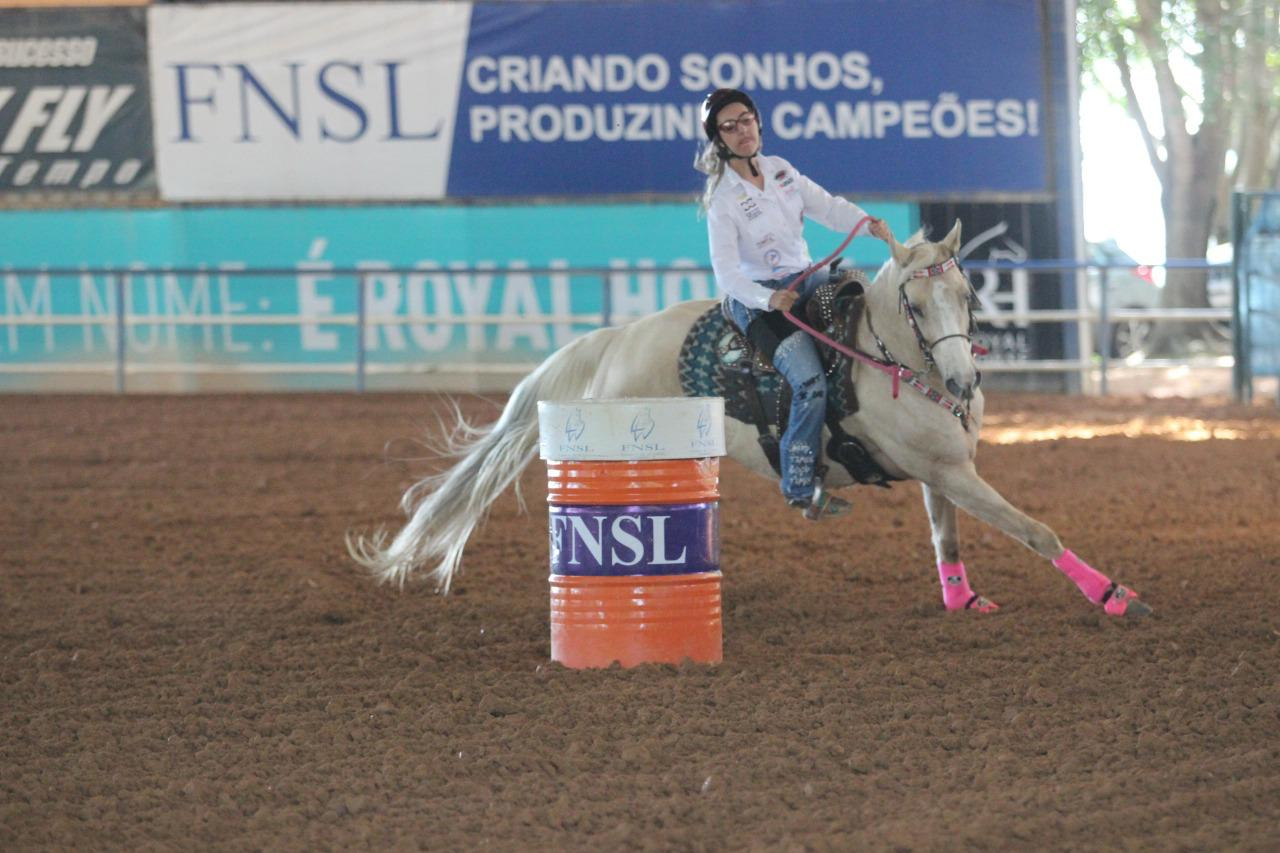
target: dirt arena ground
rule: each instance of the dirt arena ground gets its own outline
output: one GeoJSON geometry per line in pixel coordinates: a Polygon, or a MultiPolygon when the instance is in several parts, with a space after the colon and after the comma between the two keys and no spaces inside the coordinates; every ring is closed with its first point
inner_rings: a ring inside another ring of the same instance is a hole
{"type": "MultiPolygon", "coordinates": [[[[1280,844],[1280,421],[1273,402],[1246,408],[1210,401],[991,395],[979,470],[1016,504],[1048,523],[1081,556],[1139,590],[1158,615],[1138,624],[1105,618],[1047,563],[991,529],[964,518],[965,559],[976,588],[1004,605],[993,617],[943,612],[918,486],[852,491],[858,510],[849,523],[799,527],[771,485],[728,463],[723,472],[724,663],[574,672],[549,663],[543,466],[532,465],[522,480],[531,516],[507,494],[470,548],[455,596],[377,586],[355,571],[341,544],[347,528],[397,520],[400,492],[426,468],[415,442],[445,409],[438,396],[382,395],[7,396],[0,406],[0,849],[663,849],[1044,849],[1276,850],[1280,844]]],[[[493,406],[474,397],[463,408],[483,417],[493,406]]]]}

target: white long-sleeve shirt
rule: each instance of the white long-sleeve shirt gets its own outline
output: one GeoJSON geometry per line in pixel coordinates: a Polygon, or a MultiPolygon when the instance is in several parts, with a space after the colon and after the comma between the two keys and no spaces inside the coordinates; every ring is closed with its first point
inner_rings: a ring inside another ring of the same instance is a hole
{"type": "MultiPolygon", "coordinates": [[[[808,217],[838,232],[847,233],[867,214],[856,204],[831,194],[799,172],[782,157],[761,155],[757,159],[757,167],[764,177],[764,189],[758,189],[731,169],[727,169],[711,200],[707,215],[711,262],[717,282],[724,291],[750,308],[766,310],[773,291],[756,282],[777,279],[803,271],[813,262],[803,235],[804,218],[808,217]]],[[[864,227],[858,236],[868,235],[869,231],[864,227]]]]}

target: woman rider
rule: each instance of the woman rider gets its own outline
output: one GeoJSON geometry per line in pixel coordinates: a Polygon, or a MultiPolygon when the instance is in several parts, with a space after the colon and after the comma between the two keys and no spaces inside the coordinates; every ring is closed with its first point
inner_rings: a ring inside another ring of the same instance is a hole
{"type": "MultiPolygon", "coordinates": [[[[727,295],[730,314],[743,333],[764,350],[792,390],[788,427],[780,440],[781,492],[791,506],[801,509],[809,520],[844,514],[852,507],[848,501],[824,491],[818,470],[826,408],[826,380],[814,341],[808,334],[789,324],[782,315],[828,280],[830,270],[816,270],[795,292],[785,289],[812,261],[802,232],[805,216],[837,231],[848,232],[867,215],[858,205],[833,195],[800,173],[782,157],[762,155],[759,113],[750,97],[737,89],[717,89],[705,97],[700,115],[708,140],[694,167],[708,175],[701,205],[707,217],[711,261],[716,280],[727,295]]],[[[888,242],[893,236],[884,220],[872,219],[869,234],[888,242]]]]}

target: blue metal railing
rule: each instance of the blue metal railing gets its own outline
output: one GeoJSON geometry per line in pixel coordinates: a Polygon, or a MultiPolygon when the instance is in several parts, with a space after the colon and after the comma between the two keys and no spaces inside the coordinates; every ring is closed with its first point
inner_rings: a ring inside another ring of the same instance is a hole
{"type": "MultiPolygon", "coordinates": [[[[9,282],[38,275],[52,281],[98,277],[108,282],[112,297],[111,315],[36,315],[0,314],[0,328],[42,325],[95,324],[114,330],[114,364],[70,364],[54,361],[0,362],[0,374],[114,373],[116,392],[128,391],[128,376],[135,373],[333,373],[353,376],[353,390],[364,391],[370,373],[421,373],[421,365],[371,365],[368,359],[371,327],[426,323],[480,326],[530,323],[528,317],[495,315],[429,316],[370,314],[370,277],[423,274],[420,268],[355,269],[329,268],[324,274],[334,281],[350,280],[355,311],[318,317],[307,315],[199,315],[145,314],[131,311],[127,291],[131,276],[206,276],[292,278],[303,272],[295,268],[145,268],[54,268],[0,269],[0,277],[9,282]],[[188,362],[161,365],[130,362],[129,328],[158,323],[178,325],[314,325],[354,327],[354,343],[350,361],[319,364],[244,363],[211,366],[188,362]]],[[[988,361],[983,370],[1010,371],[1082,372],[1098,369],[1100,394],[1108,391],[1109,346],[1102,346],[1098,363],[1091,361],[1088,329],[1095,330],[1099,341],[1109,342],[1113,324],[1124,321],[1231,322],[1231,309],[1113,309],[1108,298],[1110,272],[1131,269],[1132,265],[1069,260],[1036,260],[1024,262],[967,261],[966,271],[1025,272],[1031,274],[1098,273],[1099,305],[1094,308],[1066,308],[978,313],[979,321],[1027,325],[1041,323],[1077,325],[1079,359],[988,361]]],[[[711,274],[709,269],[683,266],[620,270],[612,267],[520,268],[520,276],[567,276],[579,287],[583,278],[598,278],[600,311],[539,316],[535,323],[610,326],[616,318],[611,284],[618,276],[711,274]]],[[[1171,260],[1155,267],[1225,271],[1231,267],[1197,260],[1171,260]]],[[[534,361],[486,365],[489,372],[522,372],[533,368],[534,361]]],[[[500,276],[510,271],[502,269],[450,269],[441,272],[500,276]]],[[[474,362],[459,362],[451,366],[459,373],[473,373],[482,368],[474,362]]],[[[430,367],[432,372],[449,372],[450,365],[430,367]]]]}

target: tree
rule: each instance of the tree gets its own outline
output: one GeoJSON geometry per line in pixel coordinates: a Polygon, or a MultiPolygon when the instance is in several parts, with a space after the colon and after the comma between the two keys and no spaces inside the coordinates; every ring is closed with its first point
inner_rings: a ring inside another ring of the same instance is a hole
{"type": "MultiPolygon", "coordinates": [[[[1280,188],[1280,0],[1080,0],[1076,12],[1082,67],[1093,83],[1109,91],[1138,125],[1152,167],[1160,181],[1167,258],[1204,258],[1211,234],[1225,240],[1229,229],[1227,196],[1232,189],[1280,188]],[[1134,75],[1147,73],[1155,80],[1156,109],[1139,101],[1134,75]]],[[[1206,277],[1203,271],[1169,270],[1161,298],[1164,307],[1207,307],[1206,277]]],[[[1157,328],[1148,351],[1163,351],[1188,328],[1183,324],[1166,324],[1157,328]]]]}

